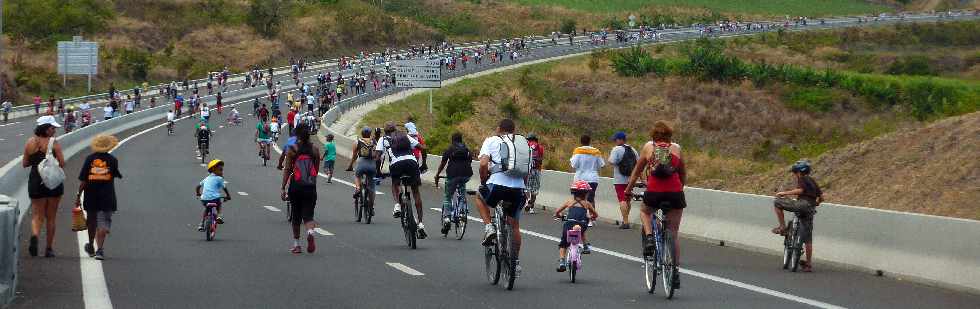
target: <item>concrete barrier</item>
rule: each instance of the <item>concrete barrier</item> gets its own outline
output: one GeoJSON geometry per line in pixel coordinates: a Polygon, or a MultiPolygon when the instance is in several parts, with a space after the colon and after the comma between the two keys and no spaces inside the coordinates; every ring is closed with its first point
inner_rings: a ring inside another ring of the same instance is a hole
{"type": "MultiPolygon", "coordinates": [[[[980,242],[974,237],[980,234],[980,221],[889,211],[860,207],[824,203],[819,207],[814,229],[815,257],[818,261],[829,262],[861,271],[882,272],[886,275],[975,293],[980,291],[980,242]]],[[[782,255],[782,239],[769,231],[777,224],[772,209],[773,197],[690,187],[685,187],[687,206],[681,225],[681,233],[686,236],[713,242],[718,242],[772,254],[782,255]]],[[[569,198],[568,188],[574,174],[558,171],[544,171],[541,176],[541,187],[536,203],[545,207],[556,207],[569,198]]],[[[611,178],[602,177],[598,188],[596,202],[601,221],[612,222],[621,218],[611,178]]],[[[329,126],[346,111],[366,102],[349,102],[329,111],[324,118],[322,134],[334,133],[338,154],[346,157],[350,156],[355,140],[341,132],[336,132],[329,126]]],[[[430,154],[427,161],[430,169],[422,178],[431,183],[441,158],[430,154]]],[[[630,222],[639,222],[639,204],[635,201],[630,222]]],[[[478,177],[473,177],[467,186],[471,189],[478,187],[478,177]]],[[[394,101],[396,95],[376,100],[394,101]]],[[[473,162],[474,171],[478,170],[477,162],[473,162]]],[[[469,145],[476,149],[480,145],[469,145]]]]}
{"type": "Polygon", "coordinates": [[[16,244],[18,240],[19,229],[17,223],[19,215],[18,201],[5,195],[0,195],[0,247],[13,253],[11,254],[0,254],[0,300],[3,300],[2,304],[9,304],[15,295],[17,278],[17,258],[18,254],[16,244]]]}

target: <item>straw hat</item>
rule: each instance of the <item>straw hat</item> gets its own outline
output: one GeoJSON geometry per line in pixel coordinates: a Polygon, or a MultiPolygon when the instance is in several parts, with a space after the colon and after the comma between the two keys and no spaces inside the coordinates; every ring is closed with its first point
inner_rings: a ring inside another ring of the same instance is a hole
{"type": "Polygon", "coordinates": [[[91,147],[92,151],[96,153],[107,153],[115,147],[118,143],[118,139],[111,135],[99,135],[92,139],[91,147]]]}

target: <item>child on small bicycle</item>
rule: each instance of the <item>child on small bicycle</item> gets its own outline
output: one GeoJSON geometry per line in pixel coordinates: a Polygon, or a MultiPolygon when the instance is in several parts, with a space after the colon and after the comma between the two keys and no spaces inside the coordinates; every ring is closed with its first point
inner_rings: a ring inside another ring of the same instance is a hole
{"type": "Polygon", "coordinates": [[[560,219],[562,214],[567,208],[568,212],[561,234],[561,240],[559,244],[559,264],[557,270],[559,272],[563,272],[568,268],[567,251],[570,245],[567,239],[567,231],[572,230],[581,231],[583,242],[585,238],[585,233],[588,228],[588,224],[590,220],[595,220],[598,215],[592,204],[586,199],[593,188],[586,182],[581,180],[576,180],[570,187],[573,198],[565,202],[561,207],[557,209],[554,216],[560,219]]]}
{"type": "MultiPolygon", "coordinates": [[[[224,191],[224,201],[231,201],[230,194],[224,183],[223,172],[224,162],[214,158],[207,166],[209,175],[202,180],[196,188],[196,196],[200,198],[203,207],[211,203],[217,204],[217,208],[218,216],[216,220],[217,224],[223,224],[224,221],[221,215],[222,209],[222,200],[221,191],[224,191]]],[[[197,226],[198,231],[204,231],[203,222],[197,226]]]]}
{"type": "Polygon", "coordinates": [[[804,272],[812,272],[812,240],[813,218],[816,212],[815,208],[822,202],[822,192],[818,184],[810,175],[812,169],[809,162],[805,160],[802,160],[797,162],[792,166],[791,171],[795,177],[797,184],[796,189],[776,193],[776,198],[774,202],[774,209],[779,225],[771,230],[774,234],[785,235],[787,231],[783,211],[789,211],[798,213],[800,221],[800,228],[801,237],[805,245],[805,260],[800,263],[804,272]],[[796,195],[796,199],[787,198],[790,195],[796,195]]]}

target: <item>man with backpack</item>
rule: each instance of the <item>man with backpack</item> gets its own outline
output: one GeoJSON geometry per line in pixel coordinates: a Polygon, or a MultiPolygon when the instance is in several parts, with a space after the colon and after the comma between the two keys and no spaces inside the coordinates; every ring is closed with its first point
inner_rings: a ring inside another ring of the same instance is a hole
{"type": "Polygon", "coordinates": [[[630,175],[636,164],[638,155],[634,149],[625,142],[627,138],[625,132],[620,131],[615,133],[612,138],[616,145],[611,151],[608,162],[615,167],[613,171],[614,186],[622,217],[620,229],[630,229],[629,213],[631,209],[630,200],[626,195],[625,189],[630,175]]]}
{"type": "Polygon", "coordinates": [[[463,141],[462,134],[458,132],[454,132],[451,137],[452,144],[443,154],[441,162],[438,168],[434,180],[438,185],[441,172],[448,166],[446,173],[445,192],[442,205],[442,227],[441,232],[445,237],[450,229],[451,217],[451,199],[454,192],[461,190],[465,191],[466,184],[474,174],[471,167],[472,157],[471,152],[463,141]]]}
{"type": "Polygon", "coordinates": [[[310,140],[310,132],[304,124],[299,124],[295,129],[296,142],[285,150],[285,162],[281,185],[281,199],[290,201],[292,208],[291,219],[293,243],[290,251],[295,254],[303,253],[299,242],[300,234],[300,225],[304,224],[307,229],[307,253],[314,253],[316,249],[314,237],[318,224],[314,219],[314,210],[317,198],[316,180],[318,173],[318,168],[321,160],[320,151],[310,140]]]}
{"type": "MultiPolygon", "coordinates": [[[[421,175],[427,168],[425,161],[427,154],[424,146],[405,132],[398,131],[393,122],[387,122],[384,130],[386,134],[376,145],[375,151],[386,157],[389,163],[389,171],[392,182],[392,191],[395,202],[393,217],[398,218],[403,214],[399,202],[401,180],[402,176],[407,176],[407,185],[411,188],[413,196],[419,197],[419,187],[421,183],[421,175]],[[413,154],[413,150],[419,147],[422,151],[421,167],[418,160],[413,154]]],[[[427,238],[422,220],[423,216],[422,198],[413,198],[418,224],[418,240],[427,238]]]]}
{"type": "Polygon", "coordinates": [[[504,213],[512,232],[511,238],[514,248],[513,253],[516,261],[515,276],[519,276],[521,272],[521,267],[518,259],[522,242],[519,221],[520,213],[526,201],[525,192],[526,185],[525,180],[531,170],[531,150],[526,138],[515,133],[515,122],[510,119],[504,119],[499,122],[495,135],[489,137],[484,140],[479,153],[480,168],[479,173],[481,183],[476,203],[482,220],[485,224],[485,236],[482,244],[487,247],[493,244],[497,236],[497,232],[491,222],[490,207],[504,207],[504,213]]]}

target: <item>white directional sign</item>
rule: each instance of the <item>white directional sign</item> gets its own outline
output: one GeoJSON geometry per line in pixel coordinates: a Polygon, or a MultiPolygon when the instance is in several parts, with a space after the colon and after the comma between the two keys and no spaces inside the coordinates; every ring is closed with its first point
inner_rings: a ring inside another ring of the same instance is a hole
{"type": "Polygon", "coordinates": [[[407,88],[441,88],[441,64],[440,60],[401,60],[395,62],[394,70],[395,74],[396,87],[407,88]]]}
{"type": "Polygon", "coordinates": [[[81,37],[75,37],[75,41],[59,41],[57,44],[58,53],[57,68],[59,74],[66,75],[97,75],[99,58],[98,53],[98,42],[91,42],[81,41],[81,37]]]}

